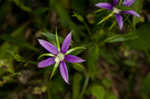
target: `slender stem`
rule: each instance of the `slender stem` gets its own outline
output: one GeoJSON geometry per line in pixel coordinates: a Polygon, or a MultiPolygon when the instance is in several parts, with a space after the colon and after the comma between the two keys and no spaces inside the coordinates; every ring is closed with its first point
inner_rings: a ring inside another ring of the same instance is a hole
{"type": "Polygon", "coordinates": [[[47,89],[48,99],[52,99],[51,96],[51,84],[48,79],[47,84],[47,89]]]}
{"type": "Polygon", "coordinates": [[[83,23],[89,34],[89,35],[93,35],[92,34],[89,28],[87,23],[84,21],[83,22],[83,23]]]}
{"type": "Polygon", "coordinates": [[[109,28],[110,32],[116,24],[116,21],[113,21],[113,23],[109,28]]]}
{"type": "Polygon", "coordinates": [[[51,90],[52,86],[52,83],[50,79],[49,78],[50,72],[48,71],[47,70],[44,74],[45,82],[47,83],[45,83],[47,87],[47,99],[52,99],[51,92],[52,88],[51,90]]]}
{"type": "Polygon", "coordinates": [[[147,49],[146,48],[145,52],[148,58],[148,61],[150,61],[150,55],[147,49]]]}
{"type": "Polygon", "coordinates": [[[81,93],[79,97],[79,99],[83,99],[83,96],[86,90],[89,80],[89,76],[87,74],[86,77],[82,90],[81,93]]]}

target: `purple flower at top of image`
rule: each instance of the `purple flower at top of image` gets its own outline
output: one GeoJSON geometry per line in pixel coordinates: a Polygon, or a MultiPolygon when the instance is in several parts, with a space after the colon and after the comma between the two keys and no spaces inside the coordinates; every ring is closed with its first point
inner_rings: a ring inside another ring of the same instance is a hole
{"type": "Polygon", "coordinates": [[[136,1],[134,0],[124,0],[123,3],[124,6],[130,6],[136,1]]]}
{"type": "MultiPolygon", "coordinates": [[[[116,8],[117,4],[118,4],[119,0],[113,0],[113,3],[111,4],[106,2],[98,3],[96,5],[97,7],[102,8],[113,11],[113,12],[115,15],[116,20],[121,30],[123,27],[123,18],[121,14],[128,14],[139,17],[141,16],[133,10],[122,11],[121,9],[116,8]]],[[[124,0],[123,3],[124,6],[130,6],[136,1],[134,0],[124,0]]]]}
{"type": "Polygon", "coordinates": [[[53,65],[51,64],[56,64],[57,62],[59,66],[59,70],[61,75],[65,82],[69,84],[69,80],[67,79],[69,79],[68,70],[66,64],[66,62],[75,63],[80,63],[86,61],[76,56],[66,54],[69,48],[71,41],[71,39],[72,33],[69,33],[66,38],[65,38],[61,47],[60,51],[53,45],[49,42],[44,40],[38,39],[39,42],[42,47],[43,47],[54,56],[52,57],[50,57],[38,63],[38,68],[43,68],[53,65]]]}

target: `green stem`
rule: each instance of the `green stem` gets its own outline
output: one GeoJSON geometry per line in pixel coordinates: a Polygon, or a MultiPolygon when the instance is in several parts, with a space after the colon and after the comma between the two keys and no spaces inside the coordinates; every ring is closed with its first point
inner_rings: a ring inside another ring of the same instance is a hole
{"type": "Polygon", "coordinates": [[[150,55],[147,49],[146,48],[145,52],[148,58],[149,63],[150,61],[150,55]]]}
{"type": "Polygon", "coordinates": [[[48,79],[47,84],[47,91],[48,99],[52,99],[51,94],[51,84],[48,79]]]}
{"type": "Polygon", "coordinates": [[[113,24],[109,27],[109,31],[111,31],[116,24],[116,21],[113,21],[113,24]]]}
{"type": "Polygon", "coordinates": [[[52,88],[52,83],[50,79],[49,80],[49,75],[50,75],[49,71],[47,71],[44,73],[45,83],[47,87],[47,99],[52,99],[51,93],[52,91],[51,92],[52,88]]]}
{"type": "Polygon", "coordinates": [[[82,89],[81,93],[79,97],[79,99],[83,99],[83,96],[87,88],[87,87],[89,80],[89,76],[87,75],[82,89]]]}
{"type": "Polygon", "coordinates": [[[93,35],[92,34],[86,22],[84,20],[83,23],[89,34],[89,35],[93,35]]]}

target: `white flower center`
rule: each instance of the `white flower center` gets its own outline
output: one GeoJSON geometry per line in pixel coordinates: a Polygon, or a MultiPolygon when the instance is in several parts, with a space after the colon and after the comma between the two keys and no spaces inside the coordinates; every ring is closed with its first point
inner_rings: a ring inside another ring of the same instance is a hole
{"type": "Polygon", "coordinates": [[[119,14],[121,10],[117,8],[113,8],[113,12],[117,14],[119,14]]]}
{"type": "Polygon", "coordinates": [[[55,59],[56,64],[58,61],[58,63],[64,60],[65,55],[62,53],[58,53],[58,54],[55,59]]]}

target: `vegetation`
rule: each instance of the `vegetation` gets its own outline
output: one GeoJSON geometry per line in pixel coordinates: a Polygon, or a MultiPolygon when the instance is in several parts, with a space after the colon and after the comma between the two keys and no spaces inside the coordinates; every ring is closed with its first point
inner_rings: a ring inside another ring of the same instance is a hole
{"type": "Polygon", "coordinates": [[[137,0],[130,6],[121,6],[124,0],[119,0],[117,8],[124,10],[135,10],[140,16],[136,17],[131,15],[119,13],[123,18],[123,27],[118,25],[114,15],[110,15],[113,11],[97,7],[96,4],[104,2],[112,3],[114,0],[0,0],[0,99],[150,99],[150,32],[150,0],[137,0]],[[72,39],[70,48],[77,48],[70,54],[80,57],[86,61],[82,63],[70,63],[66,62],[69,76],[69,84],[66,83],[61,76],[58,68],[55,72],[52,79],[50,78],[54,65],[43,68],[38,68],[38,63],[42,60],[47,58],[47,56],[43,57],[43,53],[49,53],[39,44],[38,39],[46,40],[58,47],[58,38],[61,45],[65,38],[72,31],[72,39]],[[56,35],[56,29],[57,33],[58,37],[56,35]]]}

